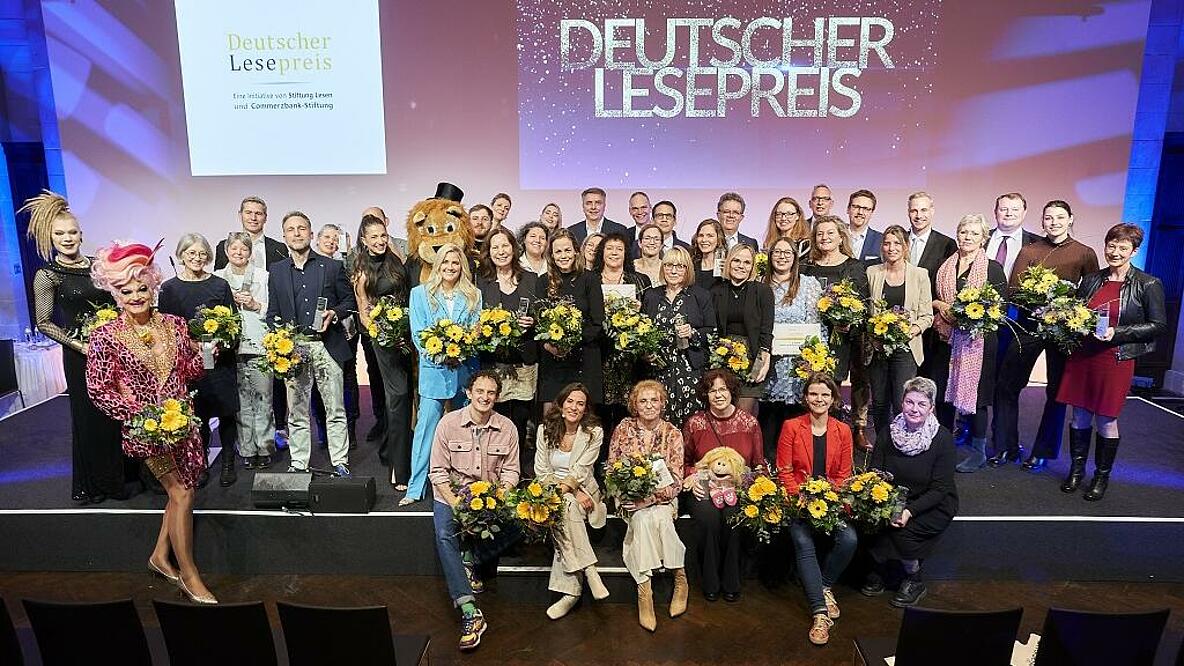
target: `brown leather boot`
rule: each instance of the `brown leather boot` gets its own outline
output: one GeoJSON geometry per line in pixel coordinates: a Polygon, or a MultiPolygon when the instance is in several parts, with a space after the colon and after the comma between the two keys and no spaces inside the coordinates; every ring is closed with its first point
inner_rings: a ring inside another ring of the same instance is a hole
{"type": "Polygon", "coordinates": [[[650,580],[637,585],[639,622],[641,626],[651,632],[655,631],[657,626],[653,603],[652,585],[650,580]]]}
{"type": "Polygon", "coordinates": [[[672,618],[677,617],[685,613],[687,608],[689,588],[685,571],[686,570],[681,568],[674,570],[674,582],[673,593],[670,608],[670,615],[672,618]]]}

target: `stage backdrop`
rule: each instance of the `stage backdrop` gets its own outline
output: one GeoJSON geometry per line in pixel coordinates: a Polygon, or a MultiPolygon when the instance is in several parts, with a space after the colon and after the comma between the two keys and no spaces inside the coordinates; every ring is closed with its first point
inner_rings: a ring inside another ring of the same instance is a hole
{"type": "Polygon", "coordinates": [[[198,229],[215,239],[238,226],[236,209],[242,196],[255,193],[269,201],[271,236],[285,210],[301,209],[318,225],[331,221],[355,230],[361,209],[380,204],[402,226],[406,209],[445,179],[465,189],[467,203],[486,202],[499,190],[514,196],[511,227],[535,218],[549,200],[561,204],[565,225],[580,220],[578,190],[595,185],[609,190],[608,217],[628,222],[626,197],[637,188],[678,203],[680,236],[687,238],[724,190],[740,191],[749,203],[743,231],[762,236],[772,202],[788,194],[805,204],[813,183],[829,183],[840,215],[852,189],[870,188],[880,197],[873,227],[906,222],[906,195],[918,189],[934,194],[938,228],[950,233],[960,214],[991,211],[996,194],[1019,189],[1029,198],[1029,228],[1039,230],[1039,207],[1050,198],[1068,199],[1075,207],[1078,237],[1096,247],[1121,210],[1149,0],[1002,0],[997,2],[810,0],[804,2],[596,0],[339,0],[333,3],[227,0],[126,3],[46,0],[43,5],[68,194],[84,225],[89,249],[115,237],[174,242],[181,232],[198,229]]]}

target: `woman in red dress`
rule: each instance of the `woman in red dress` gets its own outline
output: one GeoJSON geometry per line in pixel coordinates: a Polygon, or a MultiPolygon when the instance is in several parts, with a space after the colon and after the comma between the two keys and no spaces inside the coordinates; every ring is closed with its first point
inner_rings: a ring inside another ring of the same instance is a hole
{"type": "Polygon", "coordinates": [[[156,312],[152,306],[163,278],[152,260],[156,250],[140,244],[114,245],[99,250],[91,271],[95,285],[112,293],[121,312],[118,319],[95,330],[90,339],[87,360],[87,383],[89,396],[100,410],[124,424],[123,449],[129,457],[142,458],[167,491],[168,498],[158,539],[147,566],[179,587],[194,602],[204,604],[218,603],[202,580],[192,557],[192,510],[195,485],[207,465],[198,429],[192,429],[188,438],[170,447],[139,441],[129,435],[128,423],[147,405],[158,404],[170,398],[186,402],[193,409],[186,383],[204,374],[202,360],[182,318],[156,312]],[[171,555],[176,557],[176,568],[171,561],[171,555]]]}
{"type": "Polygon", "coordinates": [[[1158,279],[1130,265],[1143,240],[1143,230],[1131,224],[1117,224],[1105,236],[1104,258],[1108,266],[1100,271],[1084,276],[1078,290],[1078,296],[1088,301],[1089,308],[1106,313],[1110,324],[1101,335],[1095,334],[1067,359],[1057,401],[1074,407],[1070,436],[1071,468],[1061,490],[1067,493],[1075,492],[1083,480],[1090,447],[1091,428],[1096,424],[1095,474],[1084,497],[1088,501],[1098,501],[1104,497],[1120,439],[1117,420],[1124,405],[1134,372],[1135,358],[1155,350],[1155,340],[1167,327],[1163,283],[1158,279]]]}

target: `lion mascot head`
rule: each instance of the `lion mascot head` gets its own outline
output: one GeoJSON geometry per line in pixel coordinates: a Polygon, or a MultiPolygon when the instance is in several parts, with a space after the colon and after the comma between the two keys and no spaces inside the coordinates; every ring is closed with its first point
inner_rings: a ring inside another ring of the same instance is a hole
{"type": "Polygon", "coordinates": [[[407,216],[408,268],[413,283],[418,284],[426,280],[436,259],[436,251],[446,243],[451,243],[463,249],[467,255],[471,255],[475,244],[467,212],[462,204],[463,191],[454,185],[443,182],[438,184],[434,197],[419,202],[412,206],[407,216]]]}

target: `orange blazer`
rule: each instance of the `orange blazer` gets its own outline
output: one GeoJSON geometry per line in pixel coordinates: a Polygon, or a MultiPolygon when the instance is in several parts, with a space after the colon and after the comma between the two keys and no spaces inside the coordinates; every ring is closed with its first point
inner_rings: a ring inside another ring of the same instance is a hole
{"type": "MultiPolygon", "coordinates": [[[[777,444],[776,458],[779,480],[789,495],[796,493],[800,484],[813,475],[814,463],[814,447],[810,416],[806,414],[784,422],[777,444]]],[[[842,484],[852,473],[853,463],[853,450],[851,429],[832,415],[828,420],[827,431],[827,458],[825,466],[827,479],[834,485],[842,484]]]]}

